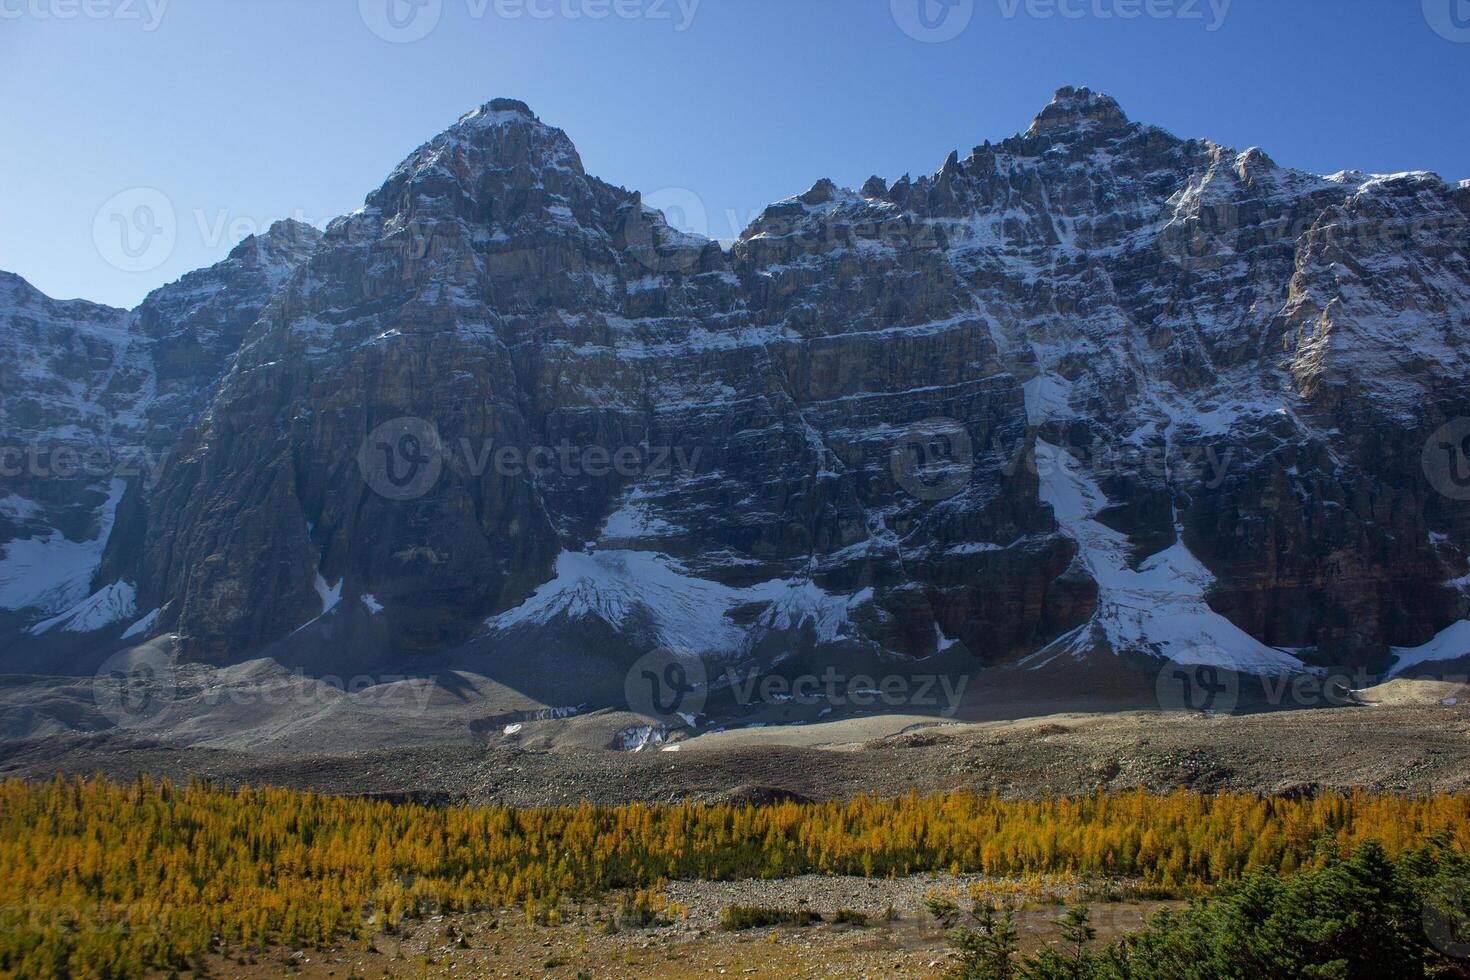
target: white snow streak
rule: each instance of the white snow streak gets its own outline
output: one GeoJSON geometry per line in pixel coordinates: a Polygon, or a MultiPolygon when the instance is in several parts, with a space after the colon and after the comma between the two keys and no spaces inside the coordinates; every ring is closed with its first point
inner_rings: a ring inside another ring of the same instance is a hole
{"type": "Polygon", "coordinates": [[[1392,652],[1396,658],[1388,675],[1389,678],[1397,677],[1410,669],[1427,663],[1451,660],[1470,656],[1470,621],[1462,620],[1451,625],[1426,644],[1412,648],[1391,648],[1392,652]]]}
{"type": "Polygon", "coordinates": [[[98,510],[98,535],[90,540],[79,542],[70,541],[57,529],[42,537],[14,540],[5,545],[0,562],[0,608],[11,610],[34,608],[53,615],[77,606],[88,598],[91,581],[99,566],[114,523],[117,508],[126,488],[125,480],[115,478],[111,483],[108,497],[98,510]]]}
{"type": "Polygon", "coordinates": [[[829,594],[807,579],[774,580],[746,588],[736,588],[689,575],[676,561],[664,555],[647,552],[612,550],[589,553],[563,552],[557,561],[555,577],[520,606],[487,620],[488,629],[501,630],[527,623],[541,624],[563,614],[571,619],[599,618],[618,629],[636,613],[649,613],[661,643],[677,654],[732,653],[741,650],[750,631],[728,619],[725,613],[738,606],[760,603],[768,605],[755,625],[771,630],[813,630],[819,642],[832,642],[848,635],[850,610],[872,599],[871,589],[849,597],[829,594]]]}
{"type": "Polygon", "coordinates": [[[136,589],[131,583],[119,581],[105,587],[75,606],[52,618],[31,626],[27,631],[32,635],[39,635],[59,626],[66,632],[83,633],[95,631],[130,618],[136,613],[136,589]]]}
{"type": "Polygon", "coordinates": [[[1052,506],[1063,532],[1078,543],[1080,558],[1099,585],[1099,605],[1094,621],[1102,628],[1115,652],[1134,651],[1160,656],[1180,663],[1217,665],[1241,672],[1264,673],[1303,671],[1301,660],[1259,642],[1209,607],[1203,595],[1215,579],[1181,541],[1132,568],[1128,565],[1129,538],[1094,519],[1108,502],[1099,487],[1082,471],[1076,460],[1060,448],[1038,440],[1037,455],[1041,499],[1052,506]]]}

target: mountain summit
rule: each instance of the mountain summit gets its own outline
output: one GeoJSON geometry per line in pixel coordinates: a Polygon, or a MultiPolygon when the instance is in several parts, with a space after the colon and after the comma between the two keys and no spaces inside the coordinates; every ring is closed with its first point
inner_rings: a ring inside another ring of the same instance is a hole
{"type": "Polygon", "coordinates": [[[39,487],[10,498],[0,579],[12,581],[36,549],[103,539],[107,556],[78,557],[84,583],[44,597],[8,591],[19,625],[11,656],[53,637],[96,595],[129,596],[83,622],[98,649],[165,637],[186,658],[228,663],[258,656],[310,663],[471,662],[554,705],[588,702],[586,678],[659,646],[741,671],[775,663],[913,666],[959,657],[970,663],[1048,665],[1178,661],[1273,674],[1339,664],[1382,668],[1470,615],[1465,583],[1470,527],[1449,490],[1425,478],[1421,449],[1449,420],[1470,414],[1463,386],[1470,329],[1470,191],[1425,175],[1320,177],[1279,168],[1258,149],[1242,153],[1129,122],[1111,97],[1064,87],[1023,134],[950,158],[935,175],[844,189],[827,180],[766,210],[730,249],[674,230],[636,194],[587,176],[572,141],[513,99],[488,102],[418,149],[324,235],[277,235],[151,299],[136,314],[11,299],[0,317],[50,344],[8,348],[5,420],[12,433],[74,431],[146,442],[164,418],[172,437],[158,479],[93,485],[66,527],[39,516],[39,487]]]}
{"type": "Polygon", "coordinates": [[[1119,130],[1129,125],[1129,121],[1115,100],[1109,96],[1093,92],[1085,87],[1078,89],[1068,86],[1058,90],[1049,104],[1033,121],[1026,134],[1031,136],[1058,130],[1090,128],[1105,132],[1119,130]]]}

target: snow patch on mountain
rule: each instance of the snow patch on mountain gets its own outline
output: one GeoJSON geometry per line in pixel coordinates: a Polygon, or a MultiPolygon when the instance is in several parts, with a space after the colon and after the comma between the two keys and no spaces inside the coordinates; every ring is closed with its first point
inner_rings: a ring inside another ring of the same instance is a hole
{"type": "Polygon", "coordinates": [[[0,498],[0,515],[14,521],[22,522],[31,520],[43,514],[43,508],[33,501],[12,493],[0,498]]]}
{"type": "Polygon", "coordinates": [[[122,639],[127,639],[148,635],[161,612],[161,608],[155,608],[139,619],[122,634],[122,639]]]}
{"type": "Polygon", "coordinates": [[[659,553],[609,550],[589,553],[565,552],[557,559],[555,576],[520,606],[486,620],[488,630],[500,631],[524,624],[544,624],[561,615],[573,620],[599,618],[619,630],[640,612],[650,616],[660,643],[678,654],[735,653],[744,647],[751,631],[734,623],[727,614],[737,607],[765,604],[756,626],[772,630],[812,629],[818,642],[834,642],[848,634],[850,611],[873,598],[870,588],[851,596],[832,595],[807,579],[773,580],[746,588],[736,588],[690,575],[677,561],[659,553]]]}
{"type": "Polygon", "coordinates": [[[97,537],[81,542],[68,540],[60,530],[53,530],[45,536],[14,540],[5,545],[0,560],[0,609],[15,610],[34,608],[52,616],[78,606],[88,598],[92,578],[100,565],[115,520],[117,507],[126,489],[126,481],[114,478],[110,483],[108,497],[97,510],[97,537]]]}
{"type": "Polygon", "coordinates": [[[341,602],[344,580],[339,580],[335,586],[329,584],[323,576],[318,571],[315,581],[315,587],[323,606],[321,615],[324,616],[331,612],[341,602]]]}
{"type": "Polygon", "coordinates": [[[329,614],[340,604],[344,585],[346,579],[339,579],[335,586],[330,585],[318,569],[315,576],[314,587],[322,604],[322,612],[296,629],[294,633],[299,633],[318,622],[329,614]]]}
{"type": "Polygon", "coordinates": [[[1397,647],[1390,649],[1395,658],[1388,674],[1389,678],[1396,677],[1415,667],[1428,663],[1452,660],[1470,656],[1470,620],[1462,620],[1451,625],[1427,643],[1413,648],[1397,647]]]}
{"type": "Polygon", "coordinates": [[[1028,420],[1031,425],[1039,425],[1054,417],[1067,417],[1071,414],[1068,404],[1071,388],[1071,384],[1064,379],[1054,374],[1044,372],[1022,384],[1028,420]]]}
{"type": "Polygon", "coordinates": [[[1079,557],[1099,586],[1098,609],[1093,621],[1107,638],[1114,652],[1134,651],[1156,655],[1179,663],[1212,665],[1249,673],[1299,672],[1305,669],[1300,659],[1261,643],[1209,607],[1203,596],[1215,579],[1181,541],[1143,561],[1136,569],[1129,566],[1127,536],[1102,524],[1095,516],[1109,504],[1105,494],[1067,451],[1038,439],[1037,458],[1041,499],[1052,506],[1061,529],[1079,545],[1079,557]]]}
{"type": "Polygon", "coordinates": [[[613,550],[590,553],[564,552],[557,558],[555,576],[522,605],[486,621],[490,629],[506,629],[524,623],[543,624],[561,615],[573,619],[599,618],[619,629],[640,607],[650,610],[658,626],[661,642],[677,653],[697,654],[701,652],[738,649],[744,633],[724,617],[724,611],[734,604],[735,589],[687,575],[673,560],[655,553],[613,550]]]}
{"type": "Polygon", "coordinates": [[[37,623],[28,629],[29,634],[38,636],[58,626],[65,632],[83,633],[92,632],[113,624],[125,621],[136,614],[136,587],[129,582],[119,581],[105,587],[75,606],[50,619],[37,623]]]}
{"type": "Polygon", "coordinates": [[[609,515],[600,533],[600,540],[628,540],[646,538],[679,531],[677,527],[652,513],[648,492],[634,488],[628,495],[620,507],[609,515]]]}

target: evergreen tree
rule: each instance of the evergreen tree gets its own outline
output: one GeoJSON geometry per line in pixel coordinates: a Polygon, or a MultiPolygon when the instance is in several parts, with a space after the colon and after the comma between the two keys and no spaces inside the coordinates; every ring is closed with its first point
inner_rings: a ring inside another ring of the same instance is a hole
{"type": "Polygon", "coordinates": [[[959,954],[959,963],[952,975],[959,980],[1011,980],[1015,975],[1014,959],[1018,949],[1019,937],[1013,909],[1007,904],[999,916],[989,903],[977,901],[972,917],[976,923],[974,927],[960,927],[951,934],[951,942],[959,954]]]}
{"type": "Polygon", "coordinates": [[[1072,977],[1077,980],[1089,975],[1091,959],[1089,947],[1096,937],[1096,930],[1090,925],[1090,911],[1086,905],[1078,904],[1069,907],[1061,923],[1062,941],[1067,951],[1072,977]]]}

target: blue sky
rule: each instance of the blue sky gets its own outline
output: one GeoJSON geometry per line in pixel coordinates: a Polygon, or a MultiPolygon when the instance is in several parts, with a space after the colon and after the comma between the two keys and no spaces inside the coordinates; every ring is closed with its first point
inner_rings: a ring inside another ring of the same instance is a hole
{"type": "Polygon", "coordinates": [[[663,200],[705,210],[702,230],[730,238],[763,204],[802,191],[823,175],[854,187],[869,175],[933,172],[948,152],[1021,131],[1060,85],[1087,85],[1114,95],[1132,118],[1243,148],[1259,144],[1281,163],[1314,171],[1432,169],[1454,180],[1470,178],[1470,0],[0,0],[0,83],[6,96],[0,150],[0,268],[20,273],[48,294],[131,306],[154,287],[222,257],[242,235],[288,215],[318,224],[356,207],[401,158],[470,108],[497,95],[520,98],[576,141],[589,172],[663,200]],[[147,221],[158,246],[119,253],[116,221],[147,221]]]}

